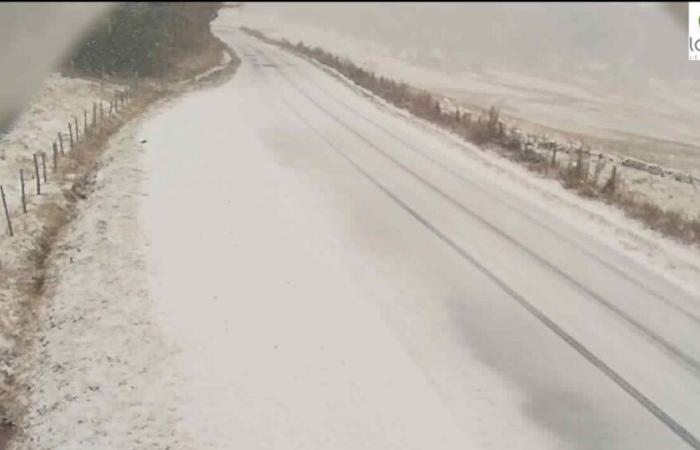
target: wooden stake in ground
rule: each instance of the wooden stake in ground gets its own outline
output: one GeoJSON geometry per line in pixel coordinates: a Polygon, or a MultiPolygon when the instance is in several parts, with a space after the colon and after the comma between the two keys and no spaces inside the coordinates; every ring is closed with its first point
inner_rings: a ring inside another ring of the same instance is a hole
{"type": "Polygon", "coordinates": [[[26,215],[27,212],[26,200],[25,191],[25,187],[23,171],[20,167],[20,174],[21,194],[21,199],[23,210],[23,211],[26,215]]]}
{"type": "Polygon", "coordinates": [[[83,131],[83,133],[86,138],[89,134],[88,129],[89,131],[88,124],[88,118],[87,120],[88,115],[87,110],[84,110],[84,126],[83,131]]]}
{"type": "Polygon", "coordinates": [[[47,182],[46,167],[46,157],[45,152],[42,152],[41,155],[42,164],[42,168],[44,184],[48,183],[47,182]]]}
{"type": "Polygon", "coordinates": [[[36,153],[34,153],[33,156],[34,166],[35,170],[36,190],[36,195],[40,195],[41,193],[41,183],[40,178],[38,161],[36,153]]]}
{"type": "Polygon", "coordinates": [[[69,131],[70,146],[70,150],[73,151],[74,149],[74,141],[72,127],[71,123],[69,121],[68,125],[69,131]]]}
{"type": "Polygon", "coordinates": [[[95,129],[97,124],[97,106],[95,102],[93,102],[92,117],[92,128],[95,129]]]}
{"type": "Polygon", "coordinates": [[[9,212],[3,187],[0,184],[0,196],[2,200],[5,215],[9,232],[9,233],[11,237],[14,235],[9,212]]]}
{"type": "Polygon", "coordinates": [[[53,155],[53,172],[56,173],[58,164],[58,152],[57,145],[54,141],[52,148],[53,155]]]}
{"type": "Polygon", "coordinates": [[[63,143],[62,134],[61,132],[58,132],[58,140],[61,154],[63,155],[64,153],[64,147],[63,143]]]}
{"type": "Polygon", "coordinates": [[[80,142],[80,136],[79,132],[78,121],[77,117],[74,116],[75,137],[75,140],[76,144],[80,142]]]}

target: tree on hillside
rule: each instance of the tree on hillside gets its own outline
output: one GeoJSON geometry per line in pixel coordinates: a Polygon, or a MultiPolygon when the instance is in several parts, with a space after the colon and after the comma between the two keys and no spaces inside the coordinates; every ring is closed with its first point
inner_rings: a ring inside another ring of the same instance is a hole
{"type": "Polygon", "coordinates": [[[164,2],[137,2],[120,4],[111,14],[96,25],[88,36],[79,46],[69,59],[70,66],[76,70],[89,74],[132,75],[149,76],[158,75],[168,68],[174,56],[178,54],[196,52],[205,46],[210,36],[209,23],[216,17],[221,2],[186,3],[164,2]]]}

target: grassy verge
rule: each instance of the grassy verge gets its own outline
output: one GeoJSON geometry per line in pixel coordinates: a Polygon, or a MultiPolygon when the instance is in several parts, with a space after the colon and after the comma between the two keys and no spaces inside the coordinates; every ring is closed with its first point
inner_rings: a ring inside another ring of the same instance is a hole
{"type": "Polygon", "coordinates": [[[418,117],[459,135],[468,142],[493,150],[524,166],[529,170],[542,176],[559,180],[564,187],[584,197],[598,199],[623,210],[626,215],[667,236],[686,244],[700,247],[700,217],[691,217],[682,211],[666,210],[644,199],[623,184],[619,169],[615,166],[602,177],[605,160],[597,158],[584,148],[580,148],[562,158],[554,147],[549,156],[535,151],[527,145],[514,129],[509,129],[500,118],[498,109],[494,107],[482,110],[475,118],[472,112],[462,111],[458,108],[453,111],[444,111],[437,97],[427,91],[376,74],[358,66],[348,59],[339,57],[319,47],[310,47],[301,42],[294,44],[284,39],[273,39],[256,30],[242,27],[242,31],[265,42],[313,60],[335,70],[356,84],[397,107],[401,108],[418,117]]]}
{"type": "MultiPolygon", "coordinates": [[[[51,280],[46,279],[47,270],[46,263],[62,230],[75,218],[79,203],[90,196],[96,182],[97,175],[102,164],[101,157],[110,140],[125,124],[138,117],[157,101],[173,96],[193,86],[218,81],[234,72],[240,60],[218,39],[212,35],[204,50],[195,54],[183,53],[180,59],[172,63],[173,70],[165,76],[141,78],[136,89],[131,92],[130,99],[117,114],[107,116],[78,144],[61,158],[57,171],[52,176],[48,191],[35,198],[30,212],[18,219],[16,236],[0,241],[0,250],[13,257],[0,267],[0,302],[6,296],[17,304],[13,311],[12,344],[7,352],[0,352],[0,450],[5,449],[27,407],[24,400],[26,368],[22,366],[22,356],[40,344],[35,338],[37,324],[43,319],[42,306],[51,295],[45,291],[51,280]],[[193,76],[221,67],[205,79],[195,82],[193,76]],[[220,65],[225,51],[231,56],[227,65],[220,65]]],[[[123,83],[127,81],[114,76],[109,79],[114,83],[123,83]]]]}

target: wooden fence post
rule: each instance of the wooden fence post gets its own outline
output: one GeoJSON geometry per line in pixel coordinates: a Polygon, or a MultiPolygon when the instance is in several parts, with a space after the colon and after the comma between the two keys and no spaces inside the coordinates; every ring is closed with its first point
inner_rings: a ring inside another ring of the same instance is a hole
{"type": "Polygon", "coordinates": [[[86,137],[90,134],[89,131],[88,121],[87,117],[88,115],[87,110],[84,110],[84,126],[83,131],[84,137],[86,137]]]}
{"type": "Polygon", "coordinates": [[[80,142],[80,137],[78,124],[78,120],[76,116],[74,116],[75,137],[75,140],[76,144],[80,142]]]}
{"type": "Polygon", "coordinates": [[[58,140],[61,154],[63,155],[64,153],[64,148],[62,134],[61,132],[58,132],[58,140]]]}
{"type": "Polygon", "coordinates": [[[95,129],[97,125],[97,105],[94,101],[93,103],[92,116],[92,128],[95,129]]]}
{"type": "Polygon", "coordinates": [[[23,210],[23,211],[26,215],[27,212],[26,201],[25,191],[25,187],[23,171],[20,167],[20,173],[21,193],[21,199],[23,210]]]}
{"type": "Polygon", "coordinates": [[[70,150],[73,151],[74,149],[74,141],[72,127],[71,123],[69,121],[68,125],[69,131],[70,146],[70,150]]]}
{"type": "Polygon", "coordinates": [[[41,193],[41,183],[40,178],[38,161],[36,153],[34,153],[33,156],[34,166],[35,170],[36,190],[36,195],[40,195],[41,193]]]}
{"type": "Polygon", "coordinates": [[[52,147],[53,155],[53,170],[54,174],[57,170],[58,162],[58,151],[56,143],[54,142],[52,147]]]}
{"type": "Polygon", "coordinates": [[[41,154],[42,165],[42,169],[44,184],[48,183],[47,182],[46,167],[46,157],[45,152],[42,151],[41,154]]]}
{"type": "Polygon", "coordinates": [[[12,227],[11,220],[9,212],[3,187],[0,184],[0,196],[2,200],[5,215],[9,232],[10,236],[14,236],[13,228],[12,227]]]}

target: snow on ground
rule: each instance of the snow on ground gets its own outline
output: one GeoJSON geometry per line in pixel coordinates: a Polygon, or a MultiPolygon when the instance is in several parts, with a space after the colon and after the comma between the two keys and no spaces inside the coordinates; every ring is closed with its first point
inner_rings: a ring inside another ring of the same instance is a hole
{"type": "MultiPolygon", "coordinates": [[[[30,410],[14,449],[277,448],[483,448],[498,435],[515,446],[527,442],[534,448],[563,448],[564,442],[554,432],[533,426],[521,410],[526,394],[464,349],[463,325],[450,308],[471,297],[495,301],[500,294],[437,247],[417,224],[406,226],[404,214],[385,205],[384,200],[318,149],[319,143],[297,129],[285,128],[284,113],[261,100],[249,77],[169,103],[142,123],[130,124],[110,140],[95,193],[79,207],[78,218],[62,233],[52,256],[38,345],[27,360],[30,410]],[[469,430],[457,426],[432,384],[439,382],[475,403],[457,402],[462,415],[470,415],[469,430]],[[415,248],[442,259],[438,268],[409,256],[415,248]],[[365,214],[368,198],[382,221],[365,214]],[[314,184],[298,173],[328,178],[314,184]],[[372,196],[354,197],[367,190],[372,196]]],[[[469,146],[452,136],[386,105],[388,109],[448,144],[441,156],[495,179],[513,198],[551,210],[565,223],[691,286],[699,286],[697,253],[659,238],[606,205],[584,200],[504,159],[469,146]]],[[[542,342],[551,344],[551,336],[539,325],[526,322],[521,330],[528,339],[542,331],[542,342]]],[[[582,369],[569,375],[574,379],[592,369],[580,357],[553,345],[582,369]]],[[[481,312],[494,314],[486,300],[481,312]]],[[[552,404],[539,405],[550,413],[552,404]]]]}
{"type": "Polygon", "coordinates": [[[142,210],[144,230],[151,239],[149,254],[153,265],[151,292],[158,305],[162,331],[183,349],[174,366],[183,379],[180,410],[183,430],[195,438],[199,448],[378,448],[466,448],[465,439],[422,374],[388,328],[379,313],[357,288],[338,256],[342,250],[333,222],[327,222],[317,198],[278,162],[261,135],[271,116],[255,92],[246,88],[250,67],[228,86],[187,98],[145,125],[141,135],[146,143],[149,180],[142,210]],[[205,158],[187,150],[200,148],[205,158]]]}
{"type": "Polygon", "coordinates": [[[62,235],[52,256],[46,317],[39,334],[40,345],[31,357],[29,413],[14,449],[277,448],[430,448],[469,448],[423,375],[387,328],[377,310],[365,303],[331,252],[330,230],[313,219],[320,207],[261,147],[262,143],[239,115],[251,113],[234,107],[214,119],[202,113],[212,104],[230,104],[239,85],[225,92],[215,91],[189,96],[149,120],[142,130],[130,125],[111,140],[95,193],[80,207],[79,216],[62,235]],[[240,157],[264,171],[238,171],[235,179],[225,176],[232,164],[242,168],[240,157]],[[244,238],[252,232],[268,238],[266,249],[244,238]],[[294,269],[295,257],[306,253],[311,258],[294,269]],[[165,224],[174,214],[181,219],[175,227],[165,224]],[[206,159],[189,150],[196,147],[208,152],[206,159]],[[235,155],[224,142],[247,151],[235,155]],[[216,220],[241,215],[251,220],[216,220]],[[161,275],[178,275],[179,282],[161,275]],[[318,398],[303,396],[317,390],[318,398]],[[193,270],[204,262],[207,270],[193,270]],[[229,134],[236,139],[223,139],[221,133],[229,134]],[[253,185],[256,196],[246,195],[253,185]]]}
{"type": "Polygon", "coordinates": [[[143,150],[134,137],[139,124],[130,124],[111,139],[103,159],[105,166],[98,175],[96,190],[85,203],[80,204],[77,217],[60,236],[49,261],[48,287],[42,309],[36,345],[31,354],[23,356],[30,391],[24,401],[30,408],[19,428],[21,432],[13,446],[17,449],[97,449],[188,448],[174,443],[178,440],[172,406],[176,391],[166,365],[175,349],[162,339],[154,325],[153,303],[149,299],[145,254],[148,248],[136,219],[142,191],[143,170],[140,161],[143,150]]]}
{"type": "Polygon", "coordinates": [[[91,120],[93,102],[102,100],[107,103],[119,86],[111,83],[64,77],[55,73],[45,79],[32,102],[9,131],[0,136],[0,182],[9,192],[13,207],[16,206],[16,194],[19,188],[18,173],[19,168],[29,169],[33,167],[32,154],[38,152],[45,152],[50,156],[52,148],[52,143],[56,141],[59,131],[65,135],[64,144],[68,145],[68,122],[77,117],[81,131],[83,126],[83,111],[88,111],[88,120],[91,120]]]}
{"type": "MultiPolygon", "coordinates": [[[[64,77],[58,74],[53,74],[45,79],[39,91],[15,124],[0,137],[0,181],[5,191],[11,214],[15,236],[10,238],[6,227],[4,215],[0,216],[0,419],[14,421],[21,413],[9,397],[17,390],[6,383],[26,369],[18,367],[20,353],[33,325],[34,292],[28,292],[27,285],[36,276],[33,258],[43,252],[41,241],[46,235],[47,226],[69,210],[69,202],[62,192],[74,178],[75,174],[67,174],[65,186],[55,182],[51,165],[51,149],[59,131],[63,135],[65,152],[70,153],[67,123],[77,117],[81,131],[83,126],[83,111],[88,111],[88,120],[91,120],[93,102],[103,100],[106,109],[114,93],[124,87],[108,82],[64,77]],[[47,151],[48,184],[42,184],[42,195],[36,197],[32,153],[47,151]],[[24,169],[28,208],[28,214],[22,214],[18,171],[24,169]]],[[[216,79],[216,72],[226,68],[232,60],[228,54],[223,54],[220,65],[201,74],[195,80],[216,79]]],[[[162,89],[164,85],[147,79],[141,84],[154,89],[162,89]]],[[[171,89],[189,89],[190,79],[181,83],[173,83],[171,89]]]]}
{"type": "MultiPolygon", "coordinates": [[[[61,187],[54,180],[48,159],[48,184],[42,185],[42,196],[35,196],[34,177],[32,153],[46,151],[50,156],[52,142],[56,141],[58,132],[66,132],[67,122],[84,110],[92,107],[92,102],[101,99],[108,100],[113,92],[118,89],[117,85],[64,77],[53,73],[44,82],[33,100],[15,124],[0,137],[0,183],[4,188],[12,219],[15,237],[9,237],[4,215],[0,215],[0,400],[8,393],[6,381],[17,373],[17,346],[21,340],[20,329],[31,300],[22,284],[33,275],[30,258],[40,252],[38,239],[54,214],[60,214],[67,201],[61,193],[61,187]],[[25,170],[27,199],[29,214],[22,214],[18,171],[21,167],[25,170]],[[45,209],[39,214],[39,208],[49,204],[55,205],[55,209],[45,209]]],[[[0,404],[0,413],[14,415],[17,411],[5,411],[8,405],[0,404]]],[[[64,151],[68,151],[68,139],[66,139],[64,151]]]]}

